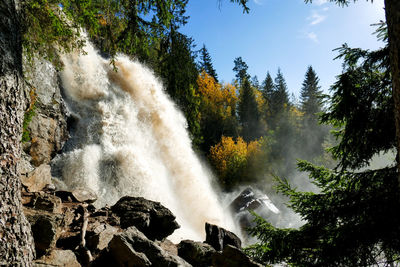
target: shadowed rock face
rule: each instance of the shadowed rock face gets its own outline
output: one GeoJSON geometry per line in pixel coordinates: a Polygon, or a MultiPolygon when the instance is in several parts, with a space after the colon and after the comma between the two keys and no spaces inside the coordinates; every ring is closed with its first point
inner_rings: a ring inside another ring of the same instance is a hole
{"type": "Polygon", "coordinates": [[[179,256],[194,266],[203,267],[212,266],[212,258],[216,251],[211,245],[205,243],[188,240],[184,240],[179,243],[178,248],[178,256],[179,256]]]}
{"type": "Polygon", "coordinates": [[[241,247],[241,240],[233,233],[227,230],[216,225],[211,225],[213,224],[206,223],[205,227],[206,235],[206,243],[211,245],[212,247],[218,251],[220,251],[227,245],[231,245],[240,249],[241,247]]]}
{"type": "Polygon", "coordinates": [[[161,240],[172,234],[177,229],[180,227],[171,211],[163,206],[158,202],[147,200],[141,197],[134,197],[124,196],[112,208],[112,212],[119,216],[122,229],[134,226],[147,236],[146,237],[152,240],[161,240]]]}

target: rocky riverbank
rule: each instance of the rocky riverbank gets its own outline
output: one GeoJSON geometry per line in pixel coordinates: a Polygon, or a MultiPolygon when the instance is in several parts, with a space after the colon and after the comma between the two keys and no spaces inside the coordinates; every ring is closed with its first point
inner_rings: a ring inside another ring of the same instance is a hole
{"type": "Polygon", "coordinates": [[[96,196],[88,190],[79,189],[72,192],[64,191],[56,191],[51,184],[46,184],[40,180],[32,183],[32,175],[30,186],[27,182],[22,193],[25,214],[31,224],[35,243],[36,255],[35,266],[166,266],[261,266],[252,261],[242,252],[240,239],[234,234],[220,227],[205,223],[206,240],[202,242],[184,240],[176,245],[167,239],[179,226],[170,210],[158,203],[139,197],[123,197],[114,206],[97,209],[91,204],[96,200],[96,196]],[[30,193],[30,188],[36,191],[30,193]]]}

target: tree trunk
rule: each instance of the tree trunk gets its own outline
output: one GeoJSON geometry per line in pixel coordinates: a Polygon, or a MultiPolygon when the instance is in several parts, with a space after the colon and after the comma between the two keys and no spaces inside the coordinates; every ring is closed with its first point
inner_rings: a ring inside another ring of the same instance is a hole
{"type": "Polygon", "coordinates": [[[399,187],[400,185],[400,161],[399,157],[400,149],[400,64],[400,0],[385,0],[385,4],[386,20],[388,28],[390,62],[392,77],[392,91],[393,89],[395,123],[396,127],[397,157],[397,163],[399,174],[399,187]]]}
{"type": "Polygon", "coordinates": [[[34,256],[34,245],[32,236],[30,226],[23,213],[22,208],[20,191],[21,187],[17,166],[21,153],[21,141],[22,125],[24,113],[25,99],[23,90],[22,67],[22,48],[20,32],[19,15],[18,3],[13,0],[0,0],[0,266],[30,266],[34,256]]]}

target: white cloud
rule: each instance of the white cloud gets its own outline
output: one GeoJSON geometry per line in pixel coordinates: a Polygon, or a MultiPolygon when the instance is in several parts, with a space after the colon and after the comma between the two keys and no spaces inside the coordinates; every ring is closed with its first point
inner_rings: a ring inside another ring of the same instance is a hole
{"type": "Polygon", "coordinates": [[[310,16],[306,19],[311,20],[310,25],[316,25],[320,23],[326,19],[326,16],[324,16],[315,11],[313,11],[311,16],[310,16]]]}
{"type": "Polygon", "coordinates": [[[263,3],[263,0],[253,0],[255,4],[260,5],[264,4],[263,3]]]}
{"type": "Polygon", "coordinates": [[[328,1],[329,0],[316,0],[312,3],[314,3],[319,6],[326,4],[328,1]]]}
{"type": "Polygon", "coordinates": [[[317,35],[313,32],[310,32],[306,34],[307,38],[308,38],[314,42],[316,43],[320,43],[319,42],[317,35]]]}

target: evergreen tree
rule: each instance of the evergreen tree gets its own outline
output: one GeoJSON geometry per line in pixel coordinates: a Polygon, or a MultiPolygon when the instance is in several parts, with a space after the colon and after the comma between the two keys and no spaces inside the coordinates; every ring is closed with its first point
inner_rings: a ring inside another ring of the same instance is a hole
{"type": "Polygon", "coordinates": [[[168,93],[184,113],[188,123],[188,127],[193,139],[195,145],[198,145],[202,142],[201,137],[199,119],[200,98],[197,91],[197,80],[198,72],[195,60],[195,54],[191,49],[193,45],[193,40],[178,32],[173,31],[162,41],[162,48],[166,50],[160,52],[163,56],[161,63],[159,66],[159,74],[165,82],[166,88],[168,93]]]}
{"type": "Polygon", "coordinates": [[[234,60],[234,66],[233,70],[236,74],[235,75],[241,86],[244,81],[245,80],[250,78],[249,74],[247,73],[248,67],[241,57],[239,57],[234,60]]]}
{"type": "Polygon", "coordinates": [[[260,112],[259,112],[255,94],[254,91],[255,89],[251,87],[249,80],[245,79],[241,87],[239,99],[238,112],[240,122],[242,126],[242,136],[246,142],[251,141],[261,136],[260,112]]]}
{"type": "Polygon", "coordinates": [[[289,99],[288,91],[286,83],[282,73],[279,68],[274,84],[271,83],[270,76],[268,75],[264,83],[263,96],[268,97],[267,101],[268,109],[268,115],[266,119],[267,124],[270,130],[275,130],[278,126],[278,124],[282,117],[289,109],[290,104],[289,99]]]}
{"type": "Polygon", "coordinates": [[[202,49],[200,49],[200,60],[199,65],[200,71],[204,70],[207,74],[211,75],[218,84],[218,77],[216,71],[213,66],[211,57],[204,43],[202,49]]]}
{"type": "Polygon", "coordinates": [[[284,109],[288,108],[290,104],[288,91],[286,82],[280,69],[278,69],[277,75],[275,79],[275,84],[274,88],[275,88],[272,98],[273,105],[279,110],[280,109],[284,109]]]}
{"type": "Polygon", "coordinates": [[[340,143],[331,150],[334,156],[339,160],[339,164],[335,170],[318,167],[303,161],[299,163],[300,170],[309,172],[313,182],[321,188],[321,193],[298,192],[285,181],[280,179],[279,190],[290,197],[290,206],[305,219],[305,224],[299,229],[277,229],[261,218],[257,217],[257,225],[252,231],[262,242],[250,248],[248,252],[261,261],[271,263],[284,262],[297,266],[390,266],[398,262],[400,253],[400,217],[396,215],[400,207],[400,195],[398,189],[398,172],[393,159],[385,168],[360,171],[360,167],[367,166],[373,156],[380,152],[396,149],[395,130],[395,122],[392,115],[394,106],[391,87],[391,75],[389,66],[388,47],[372,52],[359,49],[352,49],[344,45],[339,51],[339,57],[344,58],[344,70],[332,88],[333,92],[329,109],[322,117],[323,122],[328,122],[339,128],[336,134],[340,139],[340,143]]]}
{"type": "Polygon", "coordinates": [[[260,88],[260,86],[257,75],[256,75],[252,77],[251,80],[251,87],[252,85],[255,89],[259,90],[260,88]]]}
{"type": "Polygon", "coordinates": [[[318,86],[319,79],[316,74],[312,67],[313,66],[309,66],[305,75],[305,78],[303,82],[300,96],[301,106],[301,110],[304,114],[304,116],[313,119],[317,120],[317,113],[321,112],[322,104],[322,92],[319,85],[318,86]]]}
{"type": "Polygon", "coordinates": [[[272,78],[269,72],[268,71],[265,79],[262,84],[261,88],[261,92],[264,99],[265,105],[264,104],[263,116],[265,121],[268,122],[268,121],[271,116],[271,110],[270,110],[273,92],[274,92],[274,83],[272,78]]]}
{"type": "Polygon", "coordinates": [[[302,86],[300,98],[300,109],[303,113],[301,134],[302,140],[302,159],[311,160],[323,154],[324,152],[323,143],[328,133],[328,128],[324,125],[320,125],[318,121],[318,114],[322,111],[323,103],[323,94],[318,83],[319,79],[311,66],[309,66],[306,73],[302,86]]]}

